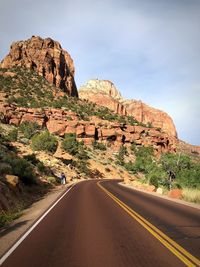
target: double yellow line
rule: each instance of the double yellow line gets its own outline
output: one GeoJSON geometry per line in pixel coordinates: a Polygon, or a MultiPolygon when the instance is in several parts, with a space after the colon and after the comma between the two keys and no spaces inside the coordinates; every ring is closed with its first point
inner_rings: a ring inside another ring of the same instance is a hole
{"type": "Polygon", "coordinates": [[[166,235],[156,227],[144,218],[129,207],[106,189],[98,182],[97,185],[108,195],[122,208],[133,218],[140,224],[148,231],[166,247],[175,255],[187,266],[193,267],[198,266],[200,266],[200,260],[195,257],[178,244],[166,235]]]}

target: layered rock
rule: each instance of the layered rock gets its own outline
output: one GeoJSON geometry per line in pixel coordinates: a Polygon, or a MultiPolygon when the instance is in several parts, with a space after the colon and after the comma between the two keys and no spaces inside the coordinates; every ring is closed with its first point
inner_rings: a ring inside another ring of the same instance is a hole
{"type": "Polygon", "coordinates": [[[138,121],[145,124],[150,124],[154,127],[161,128],[165,132],[173,137],[177,137],[176,129],[174,124],[172,120],[168,114],[164,112],[157,109],[151,107],[140,101],[134,100],[126,100],[121,97],[121,95],[112,82],[107,81],[95,80],[91,80],[84,85],[80,87],[79,92],[79,97],[83,99],[87,99],[99,105],[107,107],[112,110],[116,113],[122,115],[126,115],[134,117],[138,121]]]}
{"type": "Polygon", "coordinates": [[[37,122],[41,127],[45,127],[52,133],[63,136],[67,133],[75,133],[77,140],[83,141],[86,144],[91,144],[94,140],[101,142],[110,144],[114,149],[118,150],[121,145],[129,146],[133,143],[137,145],[153,146],[158,155],[164,152],[172,152],[176,151],[177,143],[177,139],[165,133],[161,133],[158,129],[139,126],[126,125],[118,122],[112,122],[105,120],[101,120],[95,116],[91,116],[88,121],[80,121],[74,112],[59,109],[45,108],[47,109],[21,108],[4,104],[3,103],[0,107],[0,121],[18,126],[24,121],[37,122]]]}
{"type": "Polygon", "coordinates": [[[184,153],[196,155],[200,155],[200,146],[197,146],[189,144],[181,140],[179,140],[178,143],[178,149],[179,151],[184,153]]]}
{"type": "Polygon", "coordinates": [[[4,58],[1,64],[1,68],[9,68],[18,66],[23,67],[37,71],[39,75],[43,76],[49,83],[53,84],[57,87],[60,88],[70,96],[78,96],[78,92],[76,86],[74,78],[74,73],[75,71],[73,61],[70,55],[66,51],[62,49],[61,45],[56,41],[55,41],[50,38],[43,39],[40,37],[32,36],[31,38],[25,41],[19,41],[12,44],[10,50],[9,54],[4,58]]]}

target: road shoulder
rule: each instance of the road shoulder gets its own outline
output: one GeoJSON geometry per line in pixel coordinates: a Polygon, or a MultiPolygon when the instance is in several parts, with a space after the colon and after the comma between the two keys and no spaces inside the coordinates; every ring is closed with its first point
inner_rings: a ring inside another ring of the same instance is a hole
{"type": "Polygon", "coordinates": [[[148,194],[152,195],[156,197],[162,198],[173,202],[187,206],[195,208],[200,210],[200,205],[198,204],[187,202],[183,200],[171,198],[167,196],[159,194],[155,192],[148,192],[148,191],[133,187],[133,186],[125,184],[121,182],[119,183],[117,183],[121,186],[126,187],[130,189],[142,192],[148,194]]]}
{"type": "Polygon", "coordinates": [[[0,258],[7,252],[12,245],[16,243],[17,240],[38,220],[45,212],[50,207],[56,202],[56,200],[60,198],[68,188],[73,184],[75,183],[70,183],[63,187],[60,186],[52,190],[41,199],[38,201],[32,204],[29,208],[25,209],[20,217],[12,222],[9,226],[5,227],[0,230],[0,258]]]}

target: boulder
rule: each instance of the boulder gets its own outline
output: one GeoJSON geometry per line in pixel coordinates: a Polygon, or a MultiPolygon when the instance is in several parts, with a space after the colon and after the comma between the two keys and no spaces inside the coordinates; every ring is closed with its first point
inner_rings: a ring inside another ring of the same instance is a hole
{"type": "Polygon", "coordinates": [[[85,127],[82,125],[78,125],[76,129],[76,136],[79,138],[83,137],[83,136],[85,133],[85,127]]]}
{"type": "Polygon", "coordinates": [[[163,194],[163,189],[159,187],[158,187],[156,191],[156,193],[161,194],[163,194]]]}
{"type": "Polygon", "coordinates": [[[87,125],[89,126],[85,126],[85,133],[87,137],[94,137],[95,136],[96,128],[94,125],[87,125]]]}
{"type": "Polygon", "coordinates": [[[57,134],[61,136],[64,136],[65,132],[66,134],[66,129],[67,125],[65,121],[52,119],[49,119],[46,124],[46,126],[49,132],[55,134],[57,134]]]}
{"type": "Polygon", "coordinates": [[[172,198],[180,199],[182,196],[182,190],[180,189],[173,189],[169,191],[168,196],[172,198]]]}
{"type": "Polygon", "coordinates": [[[16,187],[19,183],[19,177],[14,175],[5,175],[5,179],[8,184],[14,187],[16,187]]]}

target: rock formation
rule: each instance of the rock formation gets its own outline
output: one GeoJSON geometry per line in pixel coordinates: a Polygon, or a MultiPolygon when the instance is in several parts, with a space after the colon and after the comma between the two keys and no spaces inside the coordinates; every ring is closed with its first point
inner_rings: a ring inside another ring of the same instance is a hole
{"type": "Polygon", "coordinates": [[[62,48],[60,44],[50,38],[42,39],[41,37],[31,36],[33,37],[25,41],[19,41],[12,44],[10,50],[9,54],[5,57],[1,64],[1,68],[9,68],[18,66],[23,67],[37,71],[39,75],[43,76],[49,83],[53,84],[57,87],[60,88],[70,96],[78,96],[76,85],[74,79],[74,73],[75,71],[73,61],[69,54],[64,50],[62,48]]]}
{"type": "Polygon", "coordinates": [[[177,139],[171,136],[166,133],[160,132],[160,130],[153,128],[138,126],[134,126],[122,123],[103,120],[95,116],[91,116],[88,121],[80,120],[74,112],[60,109],[47,108],[43,109],[37,108],[24,108],[13,106],[6,104],[0,104],[0,121],[9,124],[19,126],[23,121],[37,122],[41,127],[45,127],[52,133],[63,136],[67,133],[75,133],[77,140],[82,141],[87,145],[96,140],[105,143],[109,143],[113,148],[113,150],[118,150],[121,145],[125,145],[129,146],[133,143],[137,145],[153,146],[158,155],[164,152],[172,152],[176,151],[177,139]]]}
{"type": "Polygon", "coordinates": [[[150,124],[155,127],[160,128],[165,132],[174,137],[177,137],[176,129],[174,124],[172,120],[169,115],[164,112],[157,109],[151,107],[140,101],[134,100],[127,100],[123,99],[121,95],[112,82],[108,81],[96,80],[90,80],[84,85],[80,87],[79,92],[79,97],[83,99],[87,99],[99,105],[107,107],[112,110],[116,113],[121,115],[125,115],[132,116],[137,120],[145,124],[150,124]]]}

